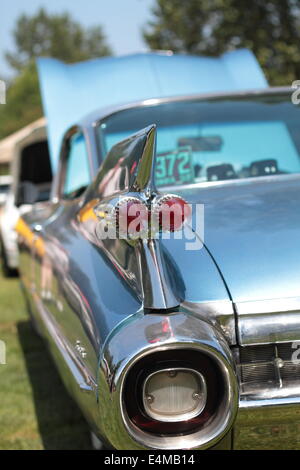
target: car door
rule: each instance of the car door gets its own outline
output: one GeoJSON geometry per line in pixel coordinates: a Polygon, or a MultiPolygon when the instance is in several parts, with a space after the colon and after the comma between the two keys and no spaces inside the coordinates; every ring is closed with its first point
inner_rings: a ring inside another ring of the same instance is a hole
{"type": "Polygon", "coordinates": [[[59,338],[63,343],[68,353],[80,367],[86,379],[86,383],[95,386],[98,362],[99,342],[98,328],[94,321],[93,310],[87,299],[90,298],[90,285],[88,277],[88,268],[84,258],[90,259],[90,244],[76,229],[74,222],[81,203],[81,196],[85,189],[91,183],[91,172],[86,140],[82,132],[74,128],[65,143],[60,170],[59,187],[59,198],[52,216],[41,226],[41,232],[35,243],[36,275],[36,290],[43,313],[51,323],[48,327],[51,331],[52,337],[59,338]]]}

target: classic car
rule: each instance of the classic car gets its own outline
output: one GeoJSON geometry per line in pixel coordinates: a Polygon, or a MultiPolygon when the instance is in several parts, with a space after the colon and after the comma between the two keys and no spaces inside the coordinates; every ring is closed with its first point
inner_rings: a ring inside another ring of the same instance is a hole
{"type": "Polygon", "coordinates": [[[10,161],[10,184],[1,215],[0,224],[0,249],[4,274],[7,276],[13,275],[17,273],[19,258],[16,233],[14,229],[19,216],[31,210],[32,202],[48,200],[51,188],[52,174],[47,141],[46,122],[44,118],[42,118],[18,131],[0,142],[0,154],[5,153],[7,161],[10,161]],[[25,205],[23,198],[24,190],[34,183],[36,194],[33,201],[27,200],[25,205]]]}
{"type": "Polygon", "coordinates": [[[107,447],[117,449],[246,449],[299,447],[300,377],[298,350],[300,335],[300,170],[299,109],[291,101],[291,88],[270,88],[253,56],[246,50],[230,52],[220,58],[202,58],[153,53],[68,65],[49,59],[39,60],[41,87],[48,124],[50,148],[55,175],[51,198],[21,218],[17,223],[21,278],[34,326],[47,343],[68,391],[80,407],[95,437],[107,447]]]}

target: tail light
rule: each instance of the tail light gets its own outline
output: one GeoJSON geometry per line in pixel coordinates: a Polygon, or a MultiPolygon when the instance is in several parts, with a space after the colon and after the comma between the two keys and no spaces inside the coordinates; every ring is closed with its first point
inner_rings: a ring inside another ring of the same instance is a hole
{"type": "Polygon", "coordinates": [[[116,204],[115,210],[116,224],[120,234],[124,236],[128,236],[128,235],[132,238],[138,238],[143,236],[148,233],[148,224],[149,214],[147,206],[140,199],[133,197],[124,197],[116,204]]]}
{"type": "Polygon", "coordinates": [[[151,313],[143,315],[134,315],[118,328],[104,347],[99,376],[99,388],[102,398],[99,402],[100,412],[111,425],[106,427],[109,441],[116,448],[172,450],[179,449],[202,449],[213,448],[226,436],[225,443],[229,443],[231,430],[238,410],[239,400],[239,391],[234,362],[231,351],[223,335],[205,319],[201,319],[198,314],[175,312],[151,313]]]}
{"type": "Polygon", "coordinates": [[[166,195],[156,199],[153,204],[153,211],[154,217],[158,220],[159,228],[164,231],[174,232],[181,229],[184,223],[190,219],[191,213],[191,207],[184,199],[179,196],[171,195],[166,195]]]}
{"type": "Polygon", "coordinates": [[[161,352],[156,357],[150,356],[144,359],[132,368],[127,377],[124,399],[128,415],[133,424],[143,431],[159,435],[169,435],[188,434],[204,427],[215,415],[221,403],[224,387],[222,378],[212,359],[204,354],[193,352],[192,358],[190,351],[178,350],[174,358],[174,352],[167,351],[161,352]]]}
{"type": "Polygon", "coordinates": [[[146,201],[134,196],[125,196],[118,199],[117,202],[113,201],[111,203],[107,202],[99,205],[94,208],[94,212],[99,219],[105,221],[116,228],[118,233],[121,238],[129,238],[133,239],[144,238],[149,238],[156,235],[159,231],[170,232],[174,232],[180,230],[185,222],[191,217],[191,207],[184,199],[179,196],[171,195],[165,195],[160,197],[156,197],[153,201],[146,201]]]}
{"type": "Polygon", "coordinates": [[[178,368],[171,368],[160,370],[149,375],[144,382],[143,393],[143,399],[145,412],[155,420],[163,422],[172,422],[185,421],[193,418],[199,415],[205,407],[207,399],[207,389],[206,382],[202,374],[192,369],[178,368]]]}

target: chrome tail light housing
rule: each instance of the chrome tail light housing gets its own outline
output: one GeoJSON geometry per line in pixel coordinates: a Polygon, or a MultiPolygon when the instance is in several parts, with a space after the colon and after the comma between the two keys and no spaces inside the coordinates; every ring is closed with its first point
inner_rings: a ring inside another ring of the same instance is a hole
{"type": "Polygon", "coordinates": [[[106,438],[115,448],[138,449],[203,449],[213,447],[231,430],[238,408],[238,386],[231,352],[222,334],[213,325],[194,315],[178,312],[165,315],[154,314],[144,315],[136,314],[124,322],[107,341],[103,350],[99,379],[99,403],[102,428],[106,438]]]}

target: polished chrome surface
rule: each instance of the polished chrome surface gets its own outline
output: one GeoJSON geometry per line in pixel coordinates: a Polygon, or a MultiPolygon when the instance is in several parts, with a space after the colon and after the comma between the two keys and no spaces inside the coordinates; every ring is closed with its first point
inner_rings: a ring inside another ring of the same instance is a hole
{"type": "Polygon", "coordinates": [[[139,267],[142,282],[143,302],[144,308],[157,310],[173,308],[179,305],[181,300],[177,293],[171,287],[170,275],[160,248],[159,241],[155,240],[142,240],[136,247],[137,262],[139,267]]]}
{"type": "MultiPolygon", "coordinates": [[[[246,178],[230,179],[226,180],[214,181],[207,181],[196,183],[180,185],[176,186],[176,188],[179,192],[186,191],[190,189],[201,189],[218,187],[235,186],[241,186],[246,185],[250,182],[248,177],[246,178]]],[[[252,184],[264,182],[266,184],[274,182],[288,182],[299,178],[299,174],[294,173],[292,174],[282,174],[270,176],[251,177],[252,184]]],[[[164,192],[174,190],[174,186],[164,186],[163,188],[164,192]]]]}
{"type": "Polygon", "coordinates": [[[81,341],[77,340],[79,341],[76,341],[75,350],[76,348],[76,350],[80,355],[83,359],[85,359],[87,355],[86,348],[85,348],[81,345],[81,341]]]}
{"type": "Polygon", "coordinates": [[[282,344],[271,344],[255,346],[247,346],[233,349],[240,385],[240,408],[249,407],[276,405],[280,403],[300,403],[300,369],[299,352],[298,348],[300,343],[286,343],[282,344]]]}
{"type": "Polygon", "coordinates": [[[115,448],[138,449],[160,449],[205,448],[213,446],[229,431],[233,423],[237,409],[238,395],[238,390],[231,353],[223,336],[215,329],[205,321],[190,314],[177,313],[167,315],[151,314],[145,316],[138,314],[131,317],[113,331],[106,342],[101,354],[99,382],[99,398],[100,416],[102,417],[101,432],[105,434],[115,448]],[[167,436],[161,437],[140,430],[131,422],[127,414],[123,398],[123,389],[125,385],[126,377],[132,366],[148,355],[157,352],[169,350],[174,350],[174,359],[177,351],[181,349],[201,352],[211,358],[220,372],[224,382],[224,396],[221,404],[212,420],[200,430],[183,436],[167,436]],[[168,332],[162,327],[165,321],[168,325],[168,332]]]}
{"type": "Polygon", "coordinates": [[[300,417],[300,366],[299,361],[294,362],[299,356],[293,343],[273,344],[241,347],[239,355],[236,349],[234,353],[240,380],[240,391],[239,412],[234,426],[233,439],[233,449],[271,449],[276,450],[299,449],[300,443],[299,433],[300,417]]]}
{"type": "Polygon", "coordinates": [[[191,302],[186,300],[182,302],[180,307],[188,312],[192,312],[194,316],[198,316],[204,318],[217,328],[220,328],[223,334],[230,345],[235,345],[237,342],[236,338],[235,323],[235,313],[234,309],[233,304],[230,300],[222,300],[206,302],[191,302]]]}
{"type": "Polygon", "coordinates": [[[147,128],[143,129],[136,134],[115,145],[108,154],[107,157],[98,171],[96,183],[97,187],[97,193],[99,198],[111,198],[114,196],[126,193],[143,193],[147,199],[155,189],[153,185],[153,169],[155,153],[156,139],[156,126],[152,125],[147,128]]]}
{"type": "Polygon", "coordinates": [[[240,409],[247,409],[260,407],[267,406],[275,406],[289,404],[300,404],[300,387],[298,383],[296,384],[290,384],[289,386],[283,387],[280,389],[275,389],[271,387],[263,389],[254,390],[250,393],[246,394],[241,394],[239,406],[240,409]]]}
{"type": "Polygon", "coordinates": [[[300,340],[300,297],[279,299],[237,303],[236,308],[238,315],[238,326],[239,342],[241,345],[262,344],[287,342],[300,340]]]}
{"type": "Polygon", "coordinates": [[[138,168],[135,179],[130,183],[130,191],[143,192],[147,198],[151,197],[156,190],[154,182],[154,173],[156,142],[156,126],[152,125],[147,133],[147,141],[144,147],[142,155],[138,163],[138,168]]]}
{"type": "Polygon", "coordinates": [[[207,100],[221,99],[224,98],[230,99],[247,97],[251,98],[261,96],[269,96],[281,94],[290,95],[295,91],[292,87],[270,87],[261,89],[261,90],[253,89],[231,92],[218,92],[194,94],[185,94],[181,96],[173,97],[157,98],[137,101],[117,106],[113,106],[96,110],[81,120],[81,125],[88,128],[89,126],[97,127],[102,120],[111,116],[119,112],[139,107],[150,106],[168,103],[173,103],[186,101],[207,100]]]}

